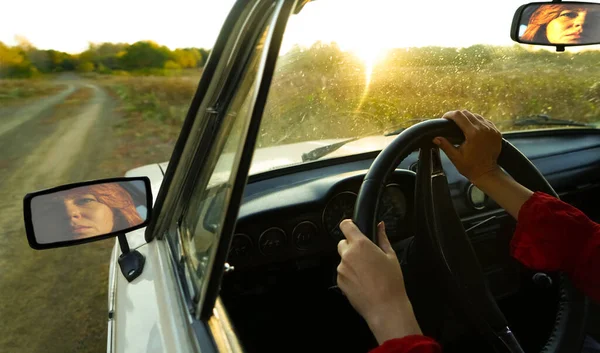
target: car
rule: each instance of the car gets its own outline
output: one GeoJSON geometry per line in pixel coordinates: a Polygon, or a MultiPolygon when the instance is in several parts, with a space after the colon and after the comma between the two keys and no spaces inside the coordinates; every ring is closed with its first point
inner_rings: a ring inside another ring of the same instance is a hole
{"type": "MultiPolygon", "coordinates": [[[[595,204],[600,192],[600,115],[596,51],[586,45],[600,43],[592,34],[565,41],[526,37],[531,15],[544,6],[558,6],[561,2],[524,4],[494,1],[484,5],[466,1],[420,3],[265,0],[238,0],[230,11],[205,67],[170,160],[133,169],[120,178],[87,181],[29,193],[23,200],[28,241],[34,250],[70,246],[117,237],[110,261],[107,352],[364,352],[378,346],[367,325],[336,286],[337,244],[343,237],[338,223],[350,217],[372,240],[377,222],[383,220],[404,271],[407,289],[423,332],[441,342],[446,352],[482,351],[580,352],[585,336],[600,340],[597,308],[561,273],[531,271],[510,258],[508,246],[517,222],[462,175],[430,141],[441,134],[458,144],[465,138],[455,124],[439,117],[442,111],[469,107],[494,120],[503,132],[503,145],[499,163],[513,177],[530,188],[553,194],[585,211],[592,219],[600,220],[600,210],[595,204]],[[105,187],[122,196],[123,203],[140,214],[117,226],[127,212],[108,214],[112,227],[100,233],[84,221],[69,231],[56,226],[60,217],[46,202],[64,202],[65,207],[103,207],[91,187],[105,187]],[[503,45],[512,40],[521,44],[503,45]]],[[[564,6],[588,6],[591,24],[598,4],[565,2],[564,6]]],[[[557,15],[577,13],[568,8],[557,15]]]]}

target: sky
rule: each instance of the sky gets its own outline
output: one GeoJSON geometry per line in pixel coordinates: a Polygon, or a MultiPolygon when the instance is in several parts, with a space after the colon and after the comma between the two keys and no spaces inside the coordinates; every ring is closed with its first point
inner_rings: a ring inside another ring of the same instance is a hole
{"type": "Polygon", "coordinates": [[[39,49],[54,49],[72,53],[79,53],[87,48],[89,42],[122,42],[131,43],[141,40],[150,40],[166,45],[172,49],[183,47],[195,47],[212,48],[221,26],[233,4],[234,0],[216,0],[212,1],[200,0],[114,0],[92,1],[66,0],[3,0],[0,4],[0,12],[2,16],[0,23],[0,41],[12,45],[16,44],[15,35],[23,36],[39,49]]]}
{"type": "MultiPolygon", "coordinates": [[[[429,0],[425,2],[414,0],[317,0],[306,5],[300,14],[290,19],[282,47],[283,52],[295,44],[308,46],[318,40],[326,42],[336,41],[342,49],[370,55],[386,48],[428,45],[437,45],[458,47],[481,43],[499,45],[512,45],[509,34],[514,11],[524,2],[520,0],[491,1],[487,0],[429,0]]],[[[212,48],[221,26],[233,4],[234,0],[161,0],[104,0],[100,2],[84,2],[73,0],[6,0],[0,6],[4,16],[0,24],[0,41],[14,46],[16,35],[23,36],[39,49],[53,49],[74,53],[84,51],[90,42],[121,42],[132,43],[139,40],[152,40],[169,48],[192,47],[212,48]]]]}

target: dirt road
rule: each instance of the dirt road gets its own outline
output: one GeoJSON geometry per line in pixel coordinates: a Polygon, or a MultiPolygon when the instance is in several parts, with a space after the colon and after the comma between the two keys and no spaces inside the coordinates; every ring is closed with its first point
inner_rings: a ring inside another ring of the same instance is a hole
{"type": "Polygon", "coordinates": [[[109,157],[114,147],[111,126],[118,117],[114,113],[115,102],[105,91],[92,83],[71,75],[59,77],[56,82],[67,87],[56,95],[0,109],[0,227],[2,234],[0,243],[0,352],[100,352],[106,349],[107,296],[106,292],[108,265],[112,240],[70,248],[36,251],[29,248],[24,232],[22,202],[25,193],[66,183],[117,176],[115,172],[98,166],[109,157]]]}

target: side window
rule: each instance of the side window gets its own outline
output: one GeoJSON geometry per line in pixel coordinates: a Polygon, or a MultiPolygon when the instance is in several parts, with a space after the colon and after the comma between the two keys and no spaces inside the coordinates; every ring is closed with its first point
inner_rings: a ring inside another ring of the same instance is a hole
{"type": "Polygon", "coordinates": [[[270,29],[266,26],[260,36],[248,60],[245,64],[246,68],[236,85],[237,89],[230,100],[225,112],[220,128],[216,131],[215,142],[208,154],[204,168],[195,184],[187,206],[183,214],[179,229],[184,254],[191,272],[192,281],[195,287],[194,299],[202,302],[217,249],[226,212],[230,201],[232,189],[237,174],[242,151],[245,142],[258,87],[259,68],[264,54],[264,42],[270,29]]]}

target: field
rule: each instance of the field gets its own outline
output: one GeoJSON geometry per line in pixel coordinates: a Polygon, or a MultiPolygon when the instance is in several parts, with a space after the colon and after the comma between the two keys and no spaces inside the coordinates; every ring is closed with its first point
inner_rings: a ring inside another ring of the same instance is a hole
{"type": "MultiPolygon", "coordinates": [[[[348,137],[381,133],[414,123],[414,119],[435,118],[450,110],[468,109],[492,120],[505,132],[515,128],[511,122],[515,118],[538,114],[548,114],[555,118],[568,119],[585,122],[600,120],[600,70],[597,61],[543,54],[527,56],[522,60],[497,52],[486,61],[460,65],[457,59],[447,61],[451,66],[425,59],[416,63],[410,62],[408,54],[393,55],[371,66],[347,54],[328,55],[331,48],[325,47],[310,57],[313,61],[310,65],[305,54],[291,54],[280,59],[268,101],[261,131],[261,146],[335,137],[348,137]]],[[[435,53],[429,53],[428,58],[436,58],[435,53]]]]}
{"type": "MultiPolygon", "coordinates": [[[[201,74],[199,70],[192,69],[173,76],[110,75],[92,74],[81,76],[71,73],[32,80],[0,80],[0,188],[2,201],[0,222],[7,235],[0,242],[0,266],[6,269],[0,280],[0,301],[11,304],[0,307],[0,316],[12,318],[1,323],[0,351],[29,352],[99,352],[106,348],[106,287],[109,253],[112,242],[101,242],[67,250],[36,252],[27,247],[22,227],[22,196],[28,192],[69,182],[122,175],[128,170],[145,164],[168,161],[201,74]],[[89,131],[81,131],[79,152],[68,161],[58,158],[73,149],[72,142],[63,138],[79,119],[96,119],[89,131]],[[61,317],[61,325],[57,325],[52,317],[61,317]],[[59,145],[61,153],[51,153],[59,145]]],[[[378,61],[367,63],[334,47],[324,45],[301,51],[293,51],[280,58],[267,103],[258,142],[261,147],[318,139],[351,137],[382,133],[412,124],[415,120],[440,117],[447,110],[468,109],[490,118],[504,131],[515,129],[511,120],[520,116],[547,114],[555,118],[597,123],[600,119],[600,68],[596,57],[585,54],[524,53],[515,49],[483,49],[467,57],[463,51],[431,49],[415,52],[393,52],[378,61]]]]}
{"type": "Polygon", "coordinates": [[[65,88],[64,86],[51,83],[44,79],[34,80],[36,79],[23,79],[19,80],[0,80],[0,105],[4,106],[14,102],[17,102],[29,98],[33,98],[47,96],[56,93],[65,88]]]}
{"type": "Polygon", "coordinates": [[[155,162],[165,162],[169,159],[200,77],[200,73],[196,71],[183,76],[171,77],[136,76],[126,77],[104,76],[96,77],[96,82],[120,103],[116,111],[121,118],[113,127],[116,134],[121,140],[127,142],[120,144],[118,154],[129,156],[126,160],[135,161],[133,165],[121,165],[120,169],[128,169],[155,162]]]}
{"type": "MultiPolygon", "coordinates": [[[[504,53],[492,52],[495,56],[481,63],[442,65],[438,62],[408,63],[405,57],[391,54],[385,59],[370,66],[349,54],[325,46],[308,52],[289,54],[280,58],[268,98],[258,143],[262,147],[316,139],[339,138],[377,134],[412,124],[420,119],[435,118],[450,110],[468,109],[493,120],[502,131],[538,127],[513,126],[512,119],[539,114],[546,114],[555,118],[595,123],[600,120],[600,68],[595,60],[575,55],[569,57],[552,54],[533,54],[520,61],[504,53]]],[[[126,77],[98,76],[98,81],[122,101],[121,111],[130,119],[124,125],[134,124],[138,135],[145,134],[148,139],[172,143],[176,137],[200,76],[194,73],[176,77],[155,77],[133,76],[126,77]]]]}

